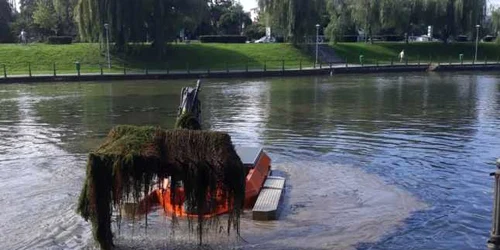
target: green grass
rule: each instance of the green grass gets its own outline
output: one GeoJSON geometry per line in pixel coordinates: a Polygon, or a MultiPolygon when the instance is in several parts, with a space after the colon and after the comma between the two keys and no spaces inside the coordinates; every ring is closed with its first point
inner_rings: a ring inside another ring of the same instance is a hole
{"type": "MultiPolygon", "coordinates": [[[[454,62],[459,62],[459,54],[464,54],[464,61],[472,61],[474,57],[475,47],[475,43],[456,43],[452,44],[434,43],[411,43],[407,45],[404,43],[377,43],[373,44],[359,43],[340,43],[332,46],[341,58],[347,58],[349,63],[359,63],[359,56],[363,54],[365,63],[376,63],[377,61],[381,63],[386,63],[392,60],[399,63],[398,55],[404,48],[406,57],[408,57],[409,62],[418,62],[419,58],[422,63],[428,63],[432,58],[432,62],[439,62],[443,63],[454,62]]],[[[493,43],[480,43],[478,50],[478,62],[484,62],[486,58],[490,62],[496,62],[500,56],[500,45],[493,43]]]]}
{"type": "MultiPolygon", "coordinates": [[[[313,58],[288,44],[186,44],[170,45],[166,47],[167,55],[164,60],[157,60],[157,53],[148,45],[134,45],[128,54],[112,55],[112,71],[119,72],[126,66],[128,72],[135,71],[143,71],[146,67],[150,70],[188,70],[208,70],[239,69],[244,70],[248,64],[248,69],[263,69],[265,65],[267,69],[276,69],[282,67],[282,60],[285,60],[285,68],[297,67],[302,62],[304,67],[313,65],[313,58]]],[[[58,73],[76,73],[75,62],[79,61],[81,65],[81,72],[100,72],[100,64],[106,66],[105,54],[100,51],[98,44],[83,44],[61,45],[31,44],[26,46],[15,44],[0,44],[0,76],[3,75],[2,65],[6,66],[8,74],[27,74],[30,66],[33,74],[45,73],[52,74],[54,62],[58,73]]],[[[109,72],[105,67],[104,71],[109,72]]]]}

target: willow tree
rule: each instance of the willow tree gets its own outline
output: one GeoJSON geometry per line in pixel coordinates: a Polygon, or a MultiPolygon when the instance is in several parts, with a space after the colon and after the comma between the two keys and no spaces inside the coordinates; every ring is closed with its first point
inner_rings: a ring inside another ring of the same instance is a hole
{"type": "MultiPolygon", "coordinates": [[[[380,27],[380,6],[381,0],[351,0],[351,9],[353,20],[357,25],[359,27],[363,29],[368,36],[368,37],[372,37],[374,33],[376,33],[380,27]]],[[[369,41],[373,42],[373,38],[369,41]]]]}
{"type": "Polygon", "coordinates": [[[144,41],[148,35],[153,40],[153,45],[157,50],[159,56],[164,55],[164,46],[166,41],[176,36],[181,29],[187,27],[194,28],[199,24],[206,13],[208,6],[206,0],[145,0],[141,1],[129,0],[79,0],[76,9],[76,18],[81,39],[85,41],[102,41],[105,35],[104,23],[109,24],[109,30],[111,38],[115,45],[118,51],[123,51],[128,46],[129,42],[144,41]]]}
{"type": "Polygon", "coordinates": [[[310,0],[306,1],[300,0],[259,0],[259,6],[267,15],[280,29],[284,30],[289,41],[296,44],[305,41],[306,35],[314,35],[316,32],[315,26],[320,20],[321,14],[325,7],[325,0],[310,0]]]}
{"type": "Polygon", "coordinates": [[[343,37],[348,30],[352,25],[351,16],[348,0],[327,0],[327,10],[330,17],[330,21],[327,27],[326,26],[325,34],[335,43],[342,40],[343,37]]]}
{"type": "Polygon", "coordinates": [[[499,37],[500,31],[500,8],[494,8],[491,13],[492,29],[497,37],[497,42],[499,42],[500,40],[499,41],[500,35],[499,37]]]}

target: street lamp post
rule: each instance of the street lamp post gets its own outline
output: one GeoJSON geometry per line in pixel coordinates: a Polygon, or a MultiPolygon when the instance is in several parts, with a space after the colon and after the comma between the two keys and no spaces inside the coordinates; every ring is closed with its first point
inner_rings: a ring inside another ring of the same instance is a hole
{"type": "Polygon", "coordinates": [[[320,24],[316,24],[316,52],[315,67],[318,63],[319,47],[319,32],[320,24]]]}
{"type": "Polygon", "coordinates": [[[107,54],[108,68],[111,69],[110,51],[109,46],[109,24],[106,23],[105,22],[104,27],[106,31],[106,36],[107,50],[107,54]]]}
{"type": "Polygon", "coordinates": [[[478,49],[479,37],[479,31],[480,25],[476,25],[476,42],[475,53],[474,62],[478,61],[477,60],[478,49]]]}

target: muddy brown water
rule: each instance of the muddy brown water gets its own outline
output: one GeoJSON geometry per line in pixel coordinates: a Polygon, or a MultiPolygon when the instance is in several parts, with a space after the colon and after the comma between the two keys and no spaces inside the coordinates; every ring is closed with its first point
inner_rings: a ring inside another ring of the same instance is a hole
{"type": "MultiPolygon", "coordinates": [[[[207,129],[225,131],[231,134],[236,145],[263,146],[273,159],[275,173],[287,176],[286,190],[278,222],[252,222],[250,213],[244,213],[241,223],[241,238],[217,233],[207,234],[204,249],[484,249],[490,225],[492,201],[492,180],[488,175],[494,168],[493,162],[500,154],[500,74],[437,74],[377,75],[231,80],[210,80],[202,87],[203,123],[207,129]]],[[[97,146],[114,125],[123,124],[173,126],[182,86],[196,84],[191,81],[139,81],[125,82],[12,85],[0,86],[0,245],[0,249],[95,249],[89,225],[75,213],[76,203],[85,173],[86,153],[97,146]]],[[[196,237],[185,233],[182,220],[178,230],[171,231],[171,222],[158,210],[149,215],[147,234],[143,222],[124,221],[116,240],[118,249],[175,249],[196,248],[196,237]]]]}

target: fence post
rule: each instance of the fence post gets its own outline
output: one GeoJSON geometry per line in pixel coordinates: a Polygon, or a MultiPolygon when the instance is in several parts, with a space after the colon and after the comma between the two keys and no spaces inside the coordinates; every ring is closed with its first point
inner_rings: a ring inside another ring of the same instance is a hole
{"type": "Polygon", "coordinates": [[[77,72],[78,78],[80,75],[80,63],[79,62],[75,62],[75,64],[77,72]]]}
{"type": "Polygon", "coordinates": [[[487,243],[487,249],[498,249],[500,246],[500,203],[499,204],[500,198],[500,159],[497,159],[496,164],[496,171],[490,174],[491,177],[494,177],[494,197],[493,206],[492,225],[490,233],[490,237],[487,243]]]}
{"type": "Polygon", "coordinates": [[[7,65],[3,64],[4,78],[7,78],[7,73],[6,66],[7,65]]]}
{"type": "Polygon", "coordinates": [[[123,74],[126,75],[127,74],[126,69],[126,64],[124,64],[123,69],[123,74]]]}
{"type": "Polygon", "coordinates": [[[268,71],[267,70],[267,61],[264,61],[264,72],[268,71]]]}
{"type": "Polygon", "coordinates": [[[302,60],[300,60],[299,63],[299,70],[302,71],[302,60]]]}
{"type": "Polygon", "coordinates": [[[282,60],[282,72],[286,71],[285,70],[285,60],[282,60]]]}
{"type": "Polygon", "coordinates": [[[346,56],[345,63],[346,61],[345,67],[348,68],[348,58],[346,56]]]}
{"type": "Polygon", "coordinates": [[[145,74],[148,75],[149,75],[149,71],[147,66],[145,69],[145,74]]]}
{"type": "Polygon", "coordinates": [[[56,72],[56,63],[53,63],[53,76],[55,77],[57,75],[56,72]]]}
{"type": "Polygon", "coordinates": [[[485,56],[485,65],[487,65],[487,56],[485,56]]]}
{"type": "Polygon", "coordinates": [[[100,68],[100,73],[102,77],[103,74],[103,68],[102,64],[99,64],[100,68]]]}
{"type": "Polygon", "coordinates": [[[245,66],[245,70],[248,74],[249,68],[249,64],[247,60],[245,66]]]}
{"type": "Polygon", "coordinates": [[[30,62],[28,63],[29,77],[32,77],[31,63],[30,62]]]}

